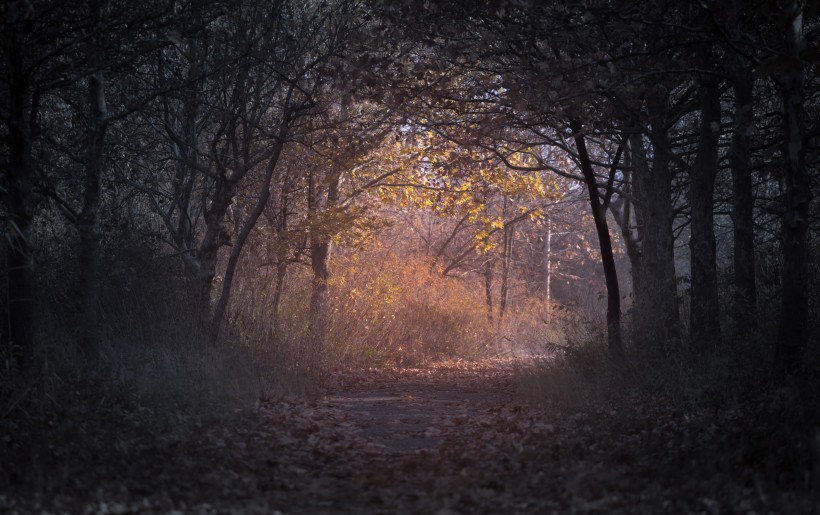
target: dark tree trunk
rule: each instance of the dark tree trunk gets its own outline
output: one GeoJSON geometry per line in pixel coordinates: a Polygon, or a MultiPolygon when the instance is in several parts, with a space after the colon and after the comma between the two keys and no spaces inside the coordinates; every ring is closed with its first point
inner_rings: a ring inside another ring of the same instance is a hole
{"type": "Polygon", "coordinates": [[[191,92],[185,98],[182,110],[182,126],[181,131],[182,145],[172,141],[172,154],[177,158],[173,189],[173,198],[178,217],[175,226],[169,226],[176,245],[182,252],[183,262],[190,276],[195,277],[198,269],[196,262],[196,256],[192,253],[196,246],[196,231],[191,212],[191,202],[198,175],[191,165],[198,161],[196,146],[197,137],[196,126],[198,111],[197,101],[195,93],[191,92]]]}
{"type": "Polygon", "coordinates": [[[787,51],[793,64],[784,69],[778,77],[783,108],[782,118],[783,144],[783,178],[785,185],[785,197],[782,228],[783,266],[782,296],[775,361],[775,374],[781,379],[799,368],[803,361],[808,337],[808,294],[807,290],[808,264],[808,209],[811,198],[810,177],[806,168],[804,85],[805,79],[803,57],[805,42],[802,32],[802,17],[797,2],[789,2],[791,22],[786,35],[787,51]]]}
{"type": "Polygon", "coordinates": [[[732,201],[734,285],[733,294],[733,317],[737,334],[740,339],[746,339],[755,331],[757,315],[757,298],[755,268],[754,237],[754,202],[750,152],[750,140],[754,125],[754,100],[753,93],[754,81],[751,71],[739,56],[733,59],[734,120],[731,145],[729,151],[729,160],[732,176],[732,201]]]}
{"type": "Polygon", "coordinates": [[[502,264],[502,272],[500,293],[499,300],[499,320],[503,320],[507,308],[509,289],[509,278],[512,255],[512,246],[514,235],[514,224],[505,224],[503,235],[502,264]]]}
{"type": "MultiPolygon", "coordinates": [[[[102,70],[97,70],[88,78],[89,108],[89,123],[86,139],[86,157],[84,177],[83,205],[78,217],[79,247],[80,299],[81,326],[80,333],[80,345],[87,359],[95,363],[99,357],[98,308],[99,287],[98,280],[99,248],[99,224],[101,193],[101,181],[104,163],[104,147],[108,121],[105,97],[105,78],[102,70]]],[[[94,56],[93,61],[99,60],[94,56]]]]}
{"type": "MultiPolygon", "coordinates": [[[[228,208],[233,201],[235,186],[224,178],[215,185],[215,193],[210,206],[205,215],[206,228],[204,237],[197,251],[196,260],[196,271],[193,281],[198,296],[197,305],[202,324],[209,324],[212,316],[211,307],[211,298],[219,249],[223,246],[230,244],[231,237],[228,229],[224,224],[228,208]]],[[[206,332],[209,325],[204,325],[206,332]]]]}
{"type": "Polygon", "coordinates": [[[7,302],[6,339],[12,346],[14,358],[20,368],[24,369],[33,365],[34,330],[33,325],[34,303],[34,262],[31,247],[34,210],[33,192],[34,182],[34,166],[32,154],[32,128],[34,104],[30,87],[23,69],[23,46],[15,35],[9,34],[7,55],[9,75],[6,79],[8,83],[9,96],[6,100],[9,112],[6,139],[9,151],[7,172],[3,181],[4,189],[3,198],[7,212],[7,237],[10,241],[6,244],[7,302]]]}
{"type": "Polygon", "coordinates": [[[264,210],[270,198],[271,190],[271,182],[287,135],[289,123],[289,115],[286,109],[281,121],[274,150],[269,158],[262,184],[262,190],[253,209],[238,232],[229,257],[219,298],[216,305],[211,323],[211,335],[212,341],[217,341],[220,329],[226,313],[237,265],[246,241],[264,210]]]}
{"type": "Polygon", "coordinates": [[[635,179],[638,214],[638,229],[641,243],[640,290],[636,295],[636,339],[643,347],[667,354],[679,352],[680,340],[680,318],[678,312],[674,254],[674,237],[672,233],[672,221],[674,217],[672,202],[672,175],[669,164],[671,154],[666,125],[667,104],[666,93],[662,91],[653,94],[647,101],[650,125],[649,134],[653,154],[650,166],[642,137],[638,135],[631,138],[632,162],[635,168],[635,179]]]}
{"type": "Polygon", "coordinates": [[[493,297],[494,267],[494,259],[488,257],[484,264],[484,279],[485,301],[487,312],[487,317],[489,322],[492,322],[494,317],[493,297]]]}
{"type": "MultiPolygon", "coordinates": [[[[608,349],[611,357],[617,361],[622,361],[624,357],[620,318],[620,295],[617,274],[611,240],[608,227],[605,208],[601,201],[598,189],[597,182],[581,129],[580,122],[573,120],[571,125],[582,171],[588,191],[593,218],[599,242],[602,262],[607,290],[607,321],[608,349]]],[[[618,165],[614,162],[613,167],[618,165]]]]}
{"type": "Polygon", "coordinates": [[[290,256],[288,228],[289,222],[290,196],[293,185],[293,176],[286,172],[284,180],[281,188],[275,221],[277,238],[276,257],[276,281],[272,303],[273,328],[277,333],[280,327],[279,320],[279,313],[282,299],[285,287],[290,256]]]}
{"type": "Polygon", "coordinates": [[[697,153],[690,175],[689,201],[691,210],[689,247],[690,251],[691,280],[690,335],[690,352],[694,358],[715,350],[721,338],[720,330],[716,259],[716,243],[714,229],[714,189],[718,166],[718,141],[720,134],[721,113],[717,85],[713,80],[707,79],[703,86],[701,94],[701,116],[699,141],[697,153]]]}
{"type": "MultiPolygon", "coordinates": [[[[329,295],[328,282],[331,276],[332,239],[322,228],[313,227],[310,246],[311,256],[311,263],[313,274],[310,304],[310,339],[311,351],[316,359],[320,357],[326,335],[329,310],[329,295]]],[[[335,205],[338,200],[340,180],[340,172],[334,171],[328,182],[326,199],[320,201],[318,187],[314,183],[316,178],[311,176],[310,210],[314,213],[321,209],[326,209],[335,205]]]]}
{"type": "MultiPolygon", "coordinates": [[[[630,262],[631,272],[633,305],[632,314],[634,319],[635,313],[635,307],[638,303],[637,295],[642,291],[641,284],[640,253],[638,236],[635,231],[635,224],[633,223],[634,211],[631,200],[624,197],[610,204],[610,210],[621,231],[621,235],[628,258],[630,262]]],[[[630,153],[625,153],[624,188],[633,195],[637,189],[631,184],[632,174],[629,170],[631,168],[630,153]]],[[[636,320],[632,320],[634,326],[636,320]]]]}

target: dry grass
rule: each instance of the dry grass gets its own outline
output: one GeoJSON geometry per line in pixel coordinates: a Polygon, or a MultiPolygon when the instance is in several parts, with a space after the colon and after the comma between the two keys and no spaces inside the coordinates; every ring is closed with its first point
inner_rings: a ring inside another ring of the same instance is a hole
{"type": "Polygon", "coordinates": [[[336,266],[337,274],[331,286],[333,293],[331,327],[324,347],[331,362],[344,362],[353,365],[377,365],[383,363],[406,365],[420,365],[431,361],[454,357],[469,358],[486,354],[497,342],[497,333],[487,321],[480,295],[468,284],[457,279],[442,277],[437,269],[423,258],[401,258],[384,249],[370,253],[341,257],[336,266]]]}
{"type": "MultiPolygon", "coordinates": [[[[335,256],[330,284],[330,310],[327,330],[322,346],[321,359],[324,364],[334,367],[364,367],[384,364],[417,365],[441,359],[457,357],[467,358],[480,356],[494,349],[499,339],[498,331],[487,322],[480,293],[470,284],[451,278],[445,278],[424,258],[402,259],[389,251],[376,247],[367,251],[335,256]]],[[[294,370],[305,364],[311,366],[308,337],[311,278],[308,269],[292,266],[288,276],[287,288],[278,315],[272,312],[270,301],[273,294],[273,277],[245,277],[238,281],[234,296],[232,318],[235,328],[252,339],[275,347],[294,370]],[[277,319],[278,327],[272,327],[270,321],[277,319]]]]}
{"type": "Polygon", "coordinates": [[[482,278],[476,274],[460,278],[442,276],[439,268],[425,256],[401,256],[373,241],[368,249],[346,252],[342,249],[334,255],[333,272],[329,285],[329,317],[318,364],[310,352],[309,315],[311,272],[307,267],[293,265],[289,269],[286,287],[278,313],[273,313],[272,302],[275,280],[273,267],[260,266],[249,256],[241,268],[246,273],[237,280],[232,297],[230,320],[234,331],[244,340],[271,348],[277,355],[282,369],[298,373],[323,367],[337,369],[390,365],[417,366],[452,358],[467,359],[499,355],[539,355],[581,339],[590,339],[598,330],[594,324],[586,324],[570,311],[557,304],[549,305],[543,300],[515,296],[511,300],[504,320],[491,322],[487,318],[482,278]]]}

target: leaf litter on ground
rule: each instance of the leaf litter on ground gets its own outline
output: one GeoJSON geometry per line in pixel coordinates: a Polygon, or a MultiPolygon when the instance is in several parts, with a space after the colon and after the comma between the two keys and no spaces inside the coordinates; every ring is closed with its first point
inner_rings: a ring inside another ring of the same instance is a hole
{"type": "Polygon", "coordinates": [[[799,468],[789,457],[763,451],[759,440],[777,429],[762,413],[757,433],[745,413],[686,410],[635,391],[618,402],[577,411],[529,405],[516,393],[516,373],[528,364],[512,357],[488,360],[439,363],[423,368],[392,367],[334,373],[327,382],[325,394],[316,399],[262,398],[254,409],[186,433],[156,433],[123,423],[112,448],[89,449],[100,456],[71,469],[71,479],[29,498],[15,493],[0,495],[0,510],[23,513],[34,511],[82,513],[272,513],[290,514],[429,513],[444,515],[479,513],[812,513],[817,499],[791,468],[799,468]],[[786,470],[779,476],[768,469],[779,466],[786,470]]]}

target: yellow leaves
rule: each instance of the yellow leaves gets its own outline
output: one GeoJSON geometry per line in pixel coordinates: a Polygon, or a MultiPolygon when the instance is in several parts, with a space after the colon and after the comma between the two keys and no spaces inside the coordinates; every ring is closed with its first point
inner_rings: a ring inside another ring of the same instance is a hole
{"type": "MultiPolygon", "coordinates": [[[[541,208],[550,201],[564,198],[566,184],[556,175],[546,172],[525,172],[509,170],[493,152],[481,148],[461,146],[438,136],[434,131],[406,126],[402,126],[394,138],[387,139],[383,145],[370,154],[360,170],[360,182],[367,182],[367,177],[381,177],[390,169],[389,178],[376,191],[377,200],[403,210],[420,210],[461,220],[471,226],[478,253],[495,249],[495,233],[504,230],[504,223],[515,218],[537,220],[542,217],[541,208]]],[[[515,152],[506,156],[513,166],[531,168],[538,163],[533,153],[515,152]]]]}
{"type": "Polygon", "coordinates": [[[497,245],[488,236],[489,233],[486,231],[479,231],[477,234],[477,238],[478,244],[476,245],[476,249],[479,254],[485,254],[490,251],[496,248],[497,245]]]}

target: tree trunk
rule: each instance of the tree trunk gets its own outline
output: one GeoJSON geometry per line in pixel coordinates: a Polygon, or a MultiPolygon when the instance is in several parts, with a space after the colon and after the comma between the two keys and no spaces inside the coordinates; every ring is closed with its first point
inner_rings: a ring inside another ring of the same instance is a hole
{"type": "MultiPolygon", "coordinates": [[[[196,260],[196,271],[193,281],[197,295],[197,310],[201,318],[201,324],[210,324],[211,318],[211,297],[219,249],[223,246],[230,244],[230,233],[224,223],[227,211],[234,197],[234,184],[223,179],[214,186],[216,190],[209,209],[205,214],[206,227],[204,236],[197,251],[196,260]]],[[[209,325],[204,325],[204,330],[208,329],[209,325]]]]}
{"type": "Polygon", "coordinates": [[[514,224],[505,224],[503,235],[502,264],[502,272],[500,293],[499,300],[499,321],[503,319],[507,308],[509,288],[509,276],[512,257],[512,244],[514,236],[514,224]]]}
{"type": "MultiPolygon", "coordinates": [[[[633,319],[635,315],[635,307],[638,303],[637,295],[642,291],[641,284],[640,255],[638,235],[636,235],[633,220],[633,212],[632,201],[628,198],[622,197],[610,203],[610,211],[621,231],[621,235],[630,265],[631,281],[633,302],[632,313],[633,319]]],[[[633,194],[638,189],[630,184],[632,175],[629,169],[631,168],[631,153],[625,153],[624,187],[633,194]]],[[[632,322],[634,328],[635,322],[634,318],[632,322]]]]}
{"type": "Polygon", "coordinates": [[[545,240],[545,260],[546,262],[544,266],[545,272],[545,294],[547,314],[547,323],[551,324],[552,320],[551,316],[552,312],[552,294],[551,290],[552,274],[552,226],[551,219],[548,215],[547,220],[547,234],[545,240]]]}
{"type": "Polygon", "coordinates": [[[489,322],[493,322],[494,315],[493,310],[493,285],[494,275],[493,271],[494,265],[494,259],[489,257],[488,257],[484,264],[484,279],[485,301],[487,312],[487,318],[489,322]]]}
{"type": "Polygon", "coordinates": [[[289,123],[289,115],[286,109],[281,120],[276,143],[268,162],[262,184],[262,190],[253,209],[239,231],[230,253],[219,298],[215,308],[211,324],[211,339],[215,342],[218,338],[221,326],[226,313],[237,265],[246,241],[264,210],[270,198],[271,190],[271,182],[287,135],[289,123]]]}
{"type": "MultiPolygon", "coordinates": [[[[105,76],[101,69],[96,69],[88,79],[89,109],[89,124],[86,137],[86,157],[84,177],[83,205],[78,217],[80,290],[80,312],[81,316],[80,345],[87,359],[93,363],[97,362],[99,358],[98,307],[99,286],[98,280],[99,244],[99,222],[101,195],[101,181],[105,157],[104,152],[105,139],[108,123],[105,96],[105,76]]],[[[101,49],[94,48],[91,60],[99,68],[101,63],[100,55],[101,49]]],[[[97,19],[100,19],[99,6],[97,6],[97,19]]]]}
{"type": "MultiPolygon", "coordinates": [[[[312,230],[310,247],[311,255],[311,263],[313,274],[310,304],[310,351],[315,359],[320,358],[326,334],[329,306],[329,295],[328,282],[331,276],[332,238],[320,228],[314,226],[312,230]]],[[[341,173],[334,171],[328,183],[328,189],[326,199],[321,203],[318,188],[314,185],[315,177],[311,176],[311,191],[309,202],[310,208],[315,214],[320,209],[326,209],[335,205],[338,199],[341,173]]]]}
{"type": "Polygon", "coordinates": [[[289,238],[288,234],[289,214],[289,203],[293,185],[293,175],[286,172],[284,180],[280,191],[279,201],[277,207],[278,214],[275,223],[277,239],[276,246],[276,281],[272,303],[273,326],[276,333],[280,328],[280,321],[279,314],[282,297],[284,292],[289,264],[289,238]]]}
{"type": "Polygon", "coordinates": [[[9,74],[7,78],[9,90],[8,106],[9,114],[6,139],[9,151],[7,174],[3,181],[4,191],[3,198],[7,213],[7,237],[9,241],[6,245],[7,301],[7,340],[11,345],[15,360],[20,368],[25,369],[33,365],[34,330],[33,325],[34,303],[34,262],[31,247],[33,227],[34,205],[33,198],[34,174],[32,132],[31,124],[35,120],[32,94],[23,69],[23,44],[10,33],[7,53],[9,74]]]}
{"type": "Polygon", "coordinates": [[[775,361],[775,375],[780,379],[797,370],[803,361],[808,338],[808,294],[807,290],[808,264],[808,208],[811,197],[810,180],[805,161],[806,116],[804,102],[805,65],[802,56],[805,45],[802,23],[802,13],[797,2],[789,2],[791,22],[786,34],[787,49],[790,65],[780,72],[778,80],[783,107],[782,120],[783,142],[783,178],[785,186],[785,197],[782,228],[783,266],[782,296],[775,361]]]}
{"type": "MultiPolygon", "coordinates": [[[[608,348],[611,358],[621,362],[624,358],[620,318],[620,295],[614,256],[604,207],[601,202],[597,182],[581,129],[580,121],[572,120],[571,125],[582,171],[588,191],[592,212],[599,243],[607,290],[607,322],[608,348]]],[[[613,166],[617,166],[616,162],[613,166]]]]}
{"type": "Polygon", "coordinates": [[[721,115],[717,85],[714,80],[708,79],[704,82],[701,94],[701,108],[700,137],[695,161],[691,170],[689,200],[691,212],[690,223],[690,269],[691,273],[690,342],[690,351],[693,357],[697,358],[704,354],[715,350],[721,338],[720,331],[716,260],[716,243],[714,229],[714,189],[718,166],[718,144],[721,115]]]}
{"type": "Polygon", "coordinates": [[[743,340],[752,334],[756,325],[757,311],[757,298],[755,274],[754,231],[754,203],[750,156],[750,132],[754,129],[753,110],[753,77],[749,70],[739,63],[734,74],[734,122],[731,145],[729,151],[729,160],[732,174],[733,194],[732,216],[733,226],[734,302],[733,316],[738,336],[743,340]]]}
{"type": "Polygon", "coordinates": [[[676,278],[674,264],[673,209],[671,197],[672,174],[669,165],[670,153],[666,123],[667,105],[667,96],[665,91],[654,92],[647,102],[650,119],[649,139],[652,145],[653,154],[650,168],[642,138],[638,135],[632,138],[632,156],[635,167],[638,203],[641,212],[639,216],[639,231],[641,243],[641,292],[637,295],[636,338],[644,347],[654,349],[666,354],[679,352],[680,339],[679,316],[677,302],[676,278]]]}

